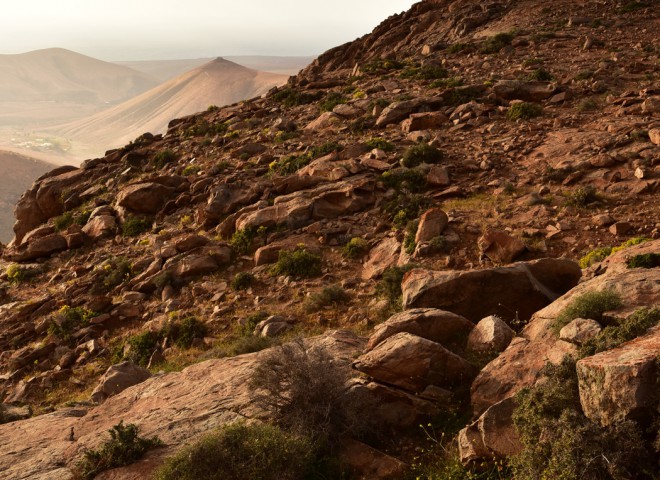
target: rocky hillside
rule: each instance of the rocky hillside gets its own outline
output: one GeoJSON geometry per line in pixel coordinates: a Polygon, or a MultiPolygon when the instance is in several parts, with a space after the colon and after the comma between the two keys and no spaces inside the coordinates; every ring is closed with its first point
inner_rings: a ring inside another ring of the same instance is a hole
{"type": "Polygon", "coordinates": [[[6,424],[0,427],[0,471],[9,478],[65,478],[87,449],[100,445],[104,431],[122,419],[166,443],[134,465],[106,472],[96,478],[145,478],[170,455],[203,433],[238,418],[282,421],[282,413],[264,411],[249,379],[279,348],[264,349],[297,337],[312,337],[302,351],[323,348],[333,369],[353,372],[342,396],[373,399],[370,412],[381,433],[342,440],[341,459],[367,478],[451,478],[466,478],[468,470],[487,478],[542,478],[569,471],[567,478],[655,478],[657,443],[660,274],[660,101],[655,2],[570,2],[508,1],[421,1],[405,14],[389,18],[370,35],[327,52],[285,86],[256,99],[171,121],[165,135],[146,134],[77,168],[62,167],[41,178],[16,205],[15,239],[4,249],[0,318],[0,387],[6,424]]]}

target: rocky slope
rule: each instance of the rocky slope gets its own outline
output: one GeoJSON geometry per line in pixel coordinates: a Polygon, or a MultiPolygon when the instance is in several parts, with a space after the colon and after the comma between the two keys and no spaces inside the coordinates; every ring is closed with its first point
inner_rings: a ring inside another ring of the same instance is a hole
{"type": "MultiPolygon", "coordinates": [[[[447,409],[469,410],[473,418],[457,438],[463,463],[510,457],[522,448],[511,418],[515,393],[538,383],[541,366],[578,353],[584,332],[625,321],[641,308],[660,305],[658,258],[660,230],[660,100],[654,8],[645,4],[554,2],[551,10],[541,1],[490,2],[422,1],[405,14],[388,19],[370,35],[326,53],[285,86],[263,97],[171,121],[166,135],[145,135],[80,167],[56,169],[25,193],[16,207],[15,239],[3,252],[4,286],[0,318],[0,385],[8,414],[33,417],[0,426],[0,438],[12,447],[0,460],[0,468],[17,478],[62,478],[81,446],[98,443],[98,433],[122,417],[162,436],[171,452],[199,432],[230,420],[223,410],[208,411],[206,393],[217,397],[216,372],[246,369],[260,355],[197,362],[244,351],[236,346],[257,337],[308,335],[342,327],[369,337],[367,342],[351,336],[353,368],[361,373],[351,387],[377,396],[381,421],[404,432],[447,409]],[[107,367],[123,359],[147,365],[154,371],[188,369],[160,375],[119,393],[91,394],[107,367]],[[601,312],[558,332],[555,326],[573,300],[589,292],[609,292],[620,301],[601,312]],[[181,344],[168,325],[195,317],[205,326],[191,343],[181,344]],[[158,413],[158,402],[172,385],[190,403],[158,413]],[[36,456],[39,438],[24,431],[54,434],[47,450],[36,456]],[[308,261],[290,272],[277,259],[308,261]],[[606,248],[626,243],[627,247],[608,257],[606,248]],[[62,441],[71,425],[81,436],[62,441]],[[101,407],[88,403],[110,396],[101,407]],[[633,268],[642,257],[647,268],[633,268]],[[195,379],[208,376],[203,389],[195,379]]],[[[658,352],[657,328],[577,363],[582,413],[594,425],[630,419],[647,421],[657,413],[657,396],[652,388],[658,352]]],[[[159,454],[106,478],[141,478],[162,460],[159,454]]],[[[414,448],[403,437],[380,446],[409,462],[414,448]]],[[[249,399],[232,410],[231,417],[251,403],[249,399]]],[[[235,392],[223,396],[231,404],[235,392]]]]}

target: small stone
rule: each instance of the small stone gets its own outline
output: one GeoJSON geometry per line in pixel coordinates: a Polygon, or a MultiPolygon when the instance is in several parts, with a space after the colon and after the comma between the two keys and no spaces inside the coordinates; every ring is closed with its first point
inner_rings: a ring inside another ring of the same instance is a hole
{"type": "Polygon", "coordinates": [[[626,222],[617,222],[615,223],[609,227],[609,230],[612,234],[617,236],[624,235],[630,231],[631,231],[633,227],[630,223],[626,222]]]}
{"type": "Polygon", "coordinates": [[[601,332],[602,328],[600,324],[592,319],[585,319],[579,318],[574,320],[560,330],[560,339],[563,340],[580,345],[590,340],[596,336],[601,332]]]}

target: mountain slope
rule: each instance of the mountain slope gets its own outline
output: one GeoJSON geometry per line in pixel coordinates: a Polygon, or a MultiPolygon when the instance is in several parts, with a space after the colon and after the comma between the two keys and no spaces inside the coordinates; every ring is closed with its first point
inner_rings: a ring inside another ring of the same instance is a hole
{"type": "Polygon", "coordinates": [[[158,81],[150,76],[127,67],[106,62],[63,49],[54,48],[15,55],[0,55],[0,102],[72,102],[86,104],[117,103],[130,98],[156,86],[158,81]]]}
{"type": "Polygon", "coordinates": [[[121,145],[147,131],[155,134],[164,132],[170,120],[204,110],[211,105],[227,105],[263,94],[274,86],[286,83],[286,76],[252,70],[231,62],[218,58],[202,66],[168,81],[128,101],[79,122],[66,126],[62,130],[65,134],[81,142],[96,145],[102,150],[121,145]]]}

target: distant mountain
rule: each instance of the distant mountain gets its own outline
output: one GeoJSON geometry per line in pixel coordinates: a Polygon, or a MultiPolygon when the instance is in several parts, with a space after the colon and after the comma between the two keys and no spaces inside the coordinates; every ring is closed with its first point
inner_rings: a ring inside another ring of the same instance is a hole
{"type": "Polygon", "coordinates": [[[14,221],[13,209],[16,203],[24,191],[28,189],[37,178],[46,172],[52,170],[56,166],[37,159],[11,152],[0,150],[0,169],[3,173],[0,177],[0,242],[7,243],[13,238],[13,232],[12,228],[14,221]]]}
{"type": "MultiPolygon", "coordinates": [[[[254,70],[287,75],[294,75],[311,63],[317,57],[307,56],[225,56],[224,59],[254,70]]],[[[213,60],[212,58],[201,58],[197,59],[169,60],[134,61],[116,62],[117,64],[136,70],[163,81],[168,80],[213,60]]]]}
{"type": "Polygon", "coordinates": [[[263,94],[273,87],[287,82],[287,76],[253,70],[221,58],[218,58],[166,82],[128,101],[85,119],[63,127],[58,131],[79,142],[97,146],[100,152],[116,146],[122,145],[147,131],[155,134],[164,132],[170,120],[204,110],[211,105],[223,106],[263,94]]]}
{"type": "Polygon", "coordinates": [[[15,55],[0,55],[0,101],[60,102],[95,103],[117,103],[135,96],[157,85],[159,81],[151,76],[124,66],[102,61],[67,50],[54,48],[15,55]]]}

